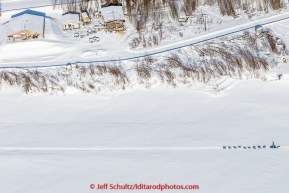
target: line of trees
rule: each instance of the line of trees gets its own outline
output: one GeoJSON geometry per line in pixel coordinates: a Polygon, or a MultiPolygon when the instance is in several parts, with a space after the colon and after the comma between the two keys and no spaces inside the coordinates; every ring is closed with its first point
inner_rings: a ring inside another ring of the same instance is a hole
{"type": "MultiPolygon", "coordinates": [[[[107,4],[118,4],[123,3],[129,16],[131,17],[134,15],[143,16],[145,18],[153,17],[154,20],[160,18],[164,9],[165,8],[169,7],[171,15],[174,18],[178,17],[178,13],[176,10],[175,4],[172,2],[176,0],[52,0],[51,1],[54,8],[59,7],[63,8],[66,11],[72,12],[88,10],[93,10],[98,9],[100,5],[107,4]]],[[[261,11],[277,10],[283,8],[287,6],[286,0],[177,0],[181,2],[182,6],[182,10],[188,15],[192,15],[196,11],[198,7],[202,5],[206,5],[213,6],[218,5],[222,15],[226,15],[233,16],[236,14],[236,9],[242,9],[248,12],[256,10],[261,11]]],[[[1,0],[0,2],[0,17],[1,15],[2,8],[1,5],[1,0]]],[[[141,18],[139,22],[142,22],[141,18]]]]}
{"type": "Polygon", "coordinates": [[[232,16],[236,14],[237,10],[241,9],[248,12],[257,11],[262,11],[277,10],[286,7],[287,4],[285,0],[51,0],[54,7],[58,6],[69,9],[69,11],[75,11],[79,8],[83,9],[87,9],[91,7],[97,8],[101,5],[118,4],[124,4],[128,16],[139,15],[145,15],[145,17],[153,17],[154,20],[161,13],[159,12],[163,12],[169,8],[170,13],[174,16],[178,14],[175,10],[176,9],[174,1],[179,1],[182,6],[182,11],[184,11],[187,15],[191,15],[197,10],[199,6],[207,5],[212,6],[218,6],[221,14],[226,15],[232,16]]]}

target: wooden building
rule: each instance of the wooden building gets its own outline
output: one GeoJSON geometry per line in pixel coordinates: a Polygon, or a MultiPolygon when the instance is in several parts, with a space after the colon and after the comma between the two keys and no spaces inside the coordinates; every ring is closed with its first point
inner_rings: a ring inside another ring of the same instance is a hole
{"type": "Polygon", "coordinates": [[[62,29],[66,30],[71,29],[79,29],[81,25],[80,24],[80,14],[78,13],[67,13],[69,12],[62,14],[62,29]]]}
{"type": "Polygon", "coordinates": [[[125,18],[122,6],[110,5],[112,6],[102,6],[101,9],[101,14],[103,18],[105,26],[108,31],[125,31],[125,18]]]}
{"type": "Polygon", "coordinates": [[[91,20],[89,16],[88,12],[82,12],[81,15],[81,17],[83,24],[90,24],[91,22],[91,20]]]}

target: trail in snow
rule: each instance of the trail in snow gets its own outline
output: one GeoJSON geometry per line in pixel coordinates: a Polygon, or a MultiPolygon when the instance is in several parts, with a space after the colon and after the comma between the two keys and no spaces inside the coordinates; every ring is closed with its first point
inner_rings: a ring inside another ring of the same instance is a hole
{"type": "MultiPolygon", "coordinates": [[[[225,150],[229,151],[240,150],[271,150],[268,146],[266,149],[260,148],[262,149],[245,149],[241,148],[235,149],[224,149],[221,147],[85,147],[81,148],[73,147],[67,147],[63,148],[59,147],[51,148],[53,147],[45,147],[41,148],[37,147],[2,147],[1,146],[0,151],[49,151],[187,151],[208,150],[225,150]]],[[[275,150],[285,149],[289,149],[289,146],[285,146],[277,149],[275,150]]]]}

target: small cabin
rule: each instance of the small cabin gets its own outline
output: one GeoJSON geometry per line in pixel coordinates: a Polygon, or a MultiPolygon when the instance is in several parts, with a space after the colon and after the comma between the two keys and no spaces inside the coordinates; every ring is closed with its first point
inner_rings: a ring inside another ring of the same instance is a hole
{"type": "Polygon", "coordinates": [[[80,24],[80,14],[78,13],[65,13],[63,14],[62,15],[62,29],[66,30],[79,29],[81,25],[80,24]]]}
{"type": "Polygon", "coordinates": [[[91,20],[88,14],[88,12],[82,12],[81,15],[82,22],[85,24],[90,24],[91,22],[91,20]]]}
{"type": "Polygon", "coordinates": [[[67,71],[72,71],[72,67],[71,63],[67,63],[66,68],[67,71]]]}
{"type": "Polygon", "coordinates": [[[256,35],[259,35],[264,32],[264,28],[260,25],[256,25],[255,28],[256,35]]]}

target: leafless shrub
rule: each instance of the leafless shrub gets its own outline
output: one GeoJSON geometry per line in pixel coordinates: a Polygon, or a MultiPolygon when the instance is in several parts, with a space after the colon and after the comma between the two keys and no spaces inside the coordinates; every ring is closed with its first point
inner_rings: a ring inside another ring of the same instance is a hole
{"type": "Polygon", "coordinates": [[[175,68],[182,67],[183,65],[181,60],[179,56],[175,53],[171,53],[169,57],[166,58],[166,61],[170,68],[175,68]]]}
{"type": "Polygon", "coordinates": [[[184,10],[187,16],[188,15],[192,15],[193,12],[195,12],[199,4],[197,3],[200,1],[196,0],[184,0],[184,6],[185,4],[184,9],[184,10]]]}
{"type": "Polygon", "coordinates": [[[22,79],[22,86],[25,93],[26,91],[26,94],[30,92],[32,89],[32,82],[30,77],[27,73],[21,72],[20,71],[20,75],[22,79]]]}
{"type": "Polygon", "coordinates": [[[139,37],[135,37],[137,38],[133,38],[131,42],[129,44],[132,50],[133,49],[134,49],[138,47],[141,43],[141,38],[139,37]]]}
{"type": "Polygon", "coordinates": [[[152,68],[147,65],[137,65],[136,67],[136,71],[139,77],[143,79],[148,80],[152,77],[152,68]]]}
{"type": "Polygon", "coordinates": [[[277,10],[283,8],[284,8],[285,4],[285,2],[281,0],[269,0],[270,6],[271,6],[273,10],[277,10]]]}
{"type": "Polygon", "coordinates": [[[95,86],[91,84],[88,85],[90,89],[94,90],[95,88],[95,86]]]}
{"type": "Polygon", "coordinates": [[[103,64],[101,65],[96,65],[97,73],[100,77],[101,76],[106,73],[108,72],[107,66],[103,64]]]}
{"type": "Polygon", "coordinates": [[[109,74],[115,77],[114,82],[115,80],[116,85],[122,85],[124,89],[125,84],[129,82],[129,80],[125,71],[122,66],[112,65],[108,65],[107,68],[109,74]]]}
{"type": "Polygon", "coordinates": [[[277,53],[278,52],[277,48],[276,43],[273,36],[269,33],[265,35],[267,39],[267,40],[269,43],[271,50],[273,53],[277,53]]]}
{"type": "Polygon", "coordinates": [[[243,34],[242,38],[244,39],[249,47],[249,49],[251,49],[255,51],[259,51],[258,48],[257,41],[257,37],[255,33],[251,33],[248,31],[244,31],[243,34]]]}
{"type": "Polygon", "coordinates": [[[80,66],[79,71],[81,75],[81,76],[85,77],[87,73],[87,68],[84,66],[80,66]]]}
{"type": "Polygon", "coordinates": [[[156,59],[149,55],[148,55],[144,57],[142,61],[143,61],[144,64],[151,65],[155,63],[156,61],[156,59]]]}
{"type": "Polygon", "coordinates": [[[90,76],[96,75],[95,74],[95,66],[92,64],[90,64],[89,67],[88,66],[90,76]]]}
{"type": "Polygon", "coordinates": [[[220,13],[223,15],[234,16],[236,14],[235,9],[233,3],[233,1],[231,0],[218,0],[218,4],[220,9],[220,13]]]}
{"type": "Polygon", "coordinates": [[[165,67],[159,67],[157,70],[157,74],[158,74],[160,78],[163,83],[166,83],[175,87],[176,85],[175,80],[176,76],[175,75],[169,68],[165,67]]]}
{"type": "Polygon", "coordinates": [[[14,79],[16,84],[18,85],[16,86],[20,86],[21,84],[21,80],[17,73],[13,72],[9,72],[10,75],[13,76],[14,79]]]}
{"type": "Polygon", "coordinates": [[[258,60],[260,61],[257,61],[261,64],[261,68],[265,71],[269,70],[270,65],[266,59],[264,58],[259,58],[258,60]]]}
{"type": "Polygon", "coordinates": [[[283,44],[283,55],[289,55],[289,50],[287,48],[286,44],[283,44]]]}
{"type": "Polygon", "coordinates": [[[15,84],[16,81],[15,80],[11,75],[9,72],[3,71],[2,73],[2,77],[4,81],[10,84],[11,86],[15,84]]]}

